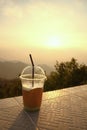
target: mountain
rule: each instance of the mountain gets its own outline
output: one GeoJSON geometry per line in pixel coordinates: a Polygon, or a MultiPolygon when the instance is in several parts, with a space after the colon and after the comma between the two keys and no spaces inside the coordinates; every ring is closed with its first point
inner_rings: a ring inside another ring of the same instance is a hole
{"type": "Polygon", "coordinates": [[[0,78],[4,78],[9,79],[17,78],[21,72],[24,67],[28,65],[22,62],[17,62],[7,61],[3,61],[5,62],[0,62],[0,78]]]}
{"type": "Polygon", "coordinates": [[[39,66],[42,67],[44,71],[45,71],[48,76],[50,73],[51,72],[55,69],[54,68],[45,64],[41,64],[37,66],[39,66]]]}
{"type": "MultiPolygon", "coordinates": [[[[23,69],[24,68],[29,65],[23,62],[17,61],[0,61],[0,78],[11,79],[17,78],[22,71],[23,69]]],[[[51,71],[53,71],[53,68],[47,65],[43,64],[42,65],[38,65],[40,66],[45,70],[47,75],[50,74],[51,71]]]]}

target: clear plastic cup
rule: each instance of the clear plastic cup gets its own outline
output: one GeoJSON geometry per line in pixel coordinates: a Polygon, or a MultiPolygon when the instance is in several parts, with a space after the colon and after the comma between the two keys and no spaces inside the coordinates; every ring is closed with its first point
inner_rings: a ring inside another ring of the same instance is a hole
{"type": "Polygon", "coordinates": [[[38,66],[34,66],[34,77],[32,77],[32,66],[26,66],[28,67],[24,68],[22,72],[20,77],[22,85],[22,89],[23,99],[24,109],[30,111],[32,111],[39,110],[41,105],[43,91],[44,83],[46,79],[45,73],[43,69],[42,68],[38,66]]]}

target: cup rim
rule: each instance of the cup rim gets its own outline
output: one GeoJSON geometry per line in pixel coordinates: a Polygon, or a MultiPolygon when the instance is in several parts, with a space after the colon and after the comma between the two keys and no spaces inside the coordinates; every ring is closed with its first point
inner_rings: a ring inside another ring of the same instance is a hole
{"type": "MultiPolygon", "coordinates": [[[[24,80],[29,80],[30,81],[46,80],[48,78],[45,75],[42,75],[42,74],[35,74],[35,75],[40,75],[41,77],[40,78],[25,78],[25,76],[29,75],[29,74],[23,74],[19,76],[21,80],[25,79],[24,80]]],[[[30,74],[31,75],[31,74],[30,74]]]]}

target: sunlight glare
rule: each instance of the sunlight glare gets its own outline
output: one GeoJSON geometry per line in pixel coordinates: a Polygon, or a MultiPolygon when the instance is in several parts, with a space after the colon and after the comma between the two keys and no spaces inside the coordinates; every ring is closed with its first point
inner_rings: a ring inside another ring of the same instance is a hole
{"type": "Polygon", "coordinates": [[[52,48],[58,48],[61,44],[60,39],[57,37],[51,37],[47,40],[46,45],[47,47],[52,48]]]}

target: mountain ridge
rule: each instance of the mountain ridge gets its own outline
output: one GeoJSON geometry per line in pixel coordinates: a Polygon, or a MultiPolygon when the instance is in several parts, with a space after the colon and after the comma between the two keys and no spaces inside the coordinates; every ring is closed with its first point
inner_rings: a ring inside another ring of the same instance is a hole
{"type": "MultiPolygon", "coordinates": [[[[27,65],[28,67],[28,64],[20,61],[0,61],[0,78],[9,79],[11,79],[18,78],[21,73],[24,67],[25,68],[27,65]]],[[[41,66],[44,70],[45,72],[46,70],[46,74],[49,75],[52,70],[53,72],[53,68],[45,64],[39,64],[39,66],[41,66]]]]}

